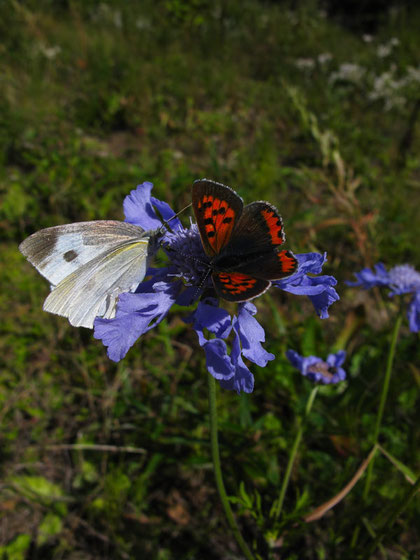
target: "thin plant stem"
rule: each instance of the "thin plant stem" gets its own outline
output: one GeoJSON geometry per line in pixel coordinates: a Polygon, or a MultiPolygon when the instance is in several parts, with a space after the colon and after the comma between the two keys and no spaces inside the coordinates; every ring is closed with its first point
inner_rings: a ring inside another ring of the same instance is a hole
{"type": "MultiPolygon", "coordinates": [[[[388,355],[387,364],[384,378],[376,420],[373,439],[373,443],[377,445],[381,426],[390,383],[392,369],[399,332],[402,321],[402,315],[400,312],[397,317],[392,335],[391,343],[388,355]]],[[[364,500],[368,496],[371,484],[374,461],[374,458],[370,463],[367,470],[366,482],[363,495],[364,500]]]]}
{"type": "Polygon", "coordinates": [[[278,519],[281,513],[286,493],[289,483],[296,456],[303,434],[305,421],[310,412],[318,390],[318,386],[315,386],[310,393],[305,410],[305,417],[300,422],[298,430],[290,453],[288,462],[280,491],[279,497],[272,511],[272,516],[278,519]]]}
{"type": "Polygon", "coordinates": [[[217,489],[224,509],[228,524],[234,535],[239,547],[247,560],[255,560],[254,557],[242,536],[233,514],[224,485],[221,468],[219,447],[218,440],[217,415],[216,394],[216,382],[212,375],[208,373],[209,404],[210,426],[211,446],[213,465],[217,489]]]}

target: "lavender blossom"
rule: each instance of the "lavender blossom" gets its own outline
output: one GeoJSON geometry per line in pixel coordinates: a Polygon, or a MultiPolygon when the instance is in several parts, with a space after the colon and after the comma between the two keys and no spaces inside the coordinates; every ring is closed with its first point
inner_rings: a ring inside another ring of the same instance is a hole
{"type": "Polygon", "coordinates": [[[410,330],[417,333],[420,329],[420,273],[414,269],[411,265],[405,264],[396,266],[387,271],[383,263],[379,263],[375,265],[375,272],[367,267],[355,275],[358,281],[346,283],[350,286],[355,286],[367,289],[377,286],[385,286],[390,288],[389,297],[397,295],[414,294],[409,304],[407,312],[410,330]]]}
{"type": "Polygon", "coordinates": [[[321,358],[314,356],[303,357],[294,350],[287,350],[286,356],[293,366],[299,370],[304,376],[314,382],[325,384],[334,384],[346,379],[346,371],[341,366],[346,358],[346,352],[342,350],[334,354],[329,354],[325,362],[321,358]]]}

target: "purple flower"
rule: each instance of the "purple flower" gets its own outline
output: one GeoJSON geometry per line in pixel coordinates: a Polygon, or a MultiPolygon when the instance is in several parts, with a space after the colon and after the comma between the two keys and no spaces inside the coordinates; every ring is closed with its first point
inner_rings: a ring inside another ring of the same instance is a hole
{"type": "Polygon", "coordinates": [[[297,368],[302,374],[312,381],[327,384],[337,383],[344,380],[346,377],[346,372],[341,366],[345,360],[346,352],[342,350],[334,354],[329,354],[326,361],[323,361],[320,357],[312,356],[303,357],[293,350],[287,350],[286,356],[293,366],[297,368]]]}
{"type": "Polygon", "coordinates": [[[420,273],[415,270],[411,265],[405,264],[396,266],[387,271],[382,262],[375,265],[375,272],[367,267],[355,275],[358,281],[346,283],[350,286],[359,286],[366,289],[376,286],[386,286],[390,289],[389,296],[409,294],[414,293],[413,297],[409,304],[407,313],[409,321],[409,327],[412,332],[418,332],[420,329],[420,273]]]}
{"type": "Polygon", "coordinates": [[[268,361],[274,359],[274,355],[265,351],[261,344],[265,339],[265,334],[263,329],[254,317],[257,308],[250,302],[240,303],[237,315],[231,317],[228,312],[218,307],[218,300],[214,298],[209,298],[199,303],[196,310],[185,322],[191,322],[198,335],[200,345],[204,349],[206,356],[207,369],[214,377],[220,381],[222,388],[233,389],[237,391],[252,392],[254,384],[254,377],[243,361],[242,355],[250,361],[264,368],[268,361]],[[232,349],[230,355],[225,341],[232,333],[232,349]],[[216,338],[206,336],[205,329],[216,338]]]}
{"type": "MultiPolygon", "coordinates": [[[[238,305],[237,313],[233,316],[219,306],[218,299],[204,296],[207,289],[214,295],[210,274],[209,260],[204,251],[196,224],[191,223],[189,228],[184,228],[166,203],[151,197],[152,183],[142,183],[124,200],[124,209],[126,220],[147,229],[159,229],[163,232],[161,244],[169,259],[169,265],[158,269],[150,268],[147,272],[147,279],[140,284],[135,293],[125,293],[120,296],[115,319],[96,318],[94,325],[94,337],[102,340],[108,348],[108,355],[112,361],[120,361],[140,336],[154,327],[166,317],[172,305],[190,306],[203,295],[196,308],[185,321],[191,324],[198,336],[198,341],[205,353],[207,369],[220,383],[222,387],[240,392],[252,392],[255,380],[244,360],[263,366],[275,356],[264,350],[265,332],[255,317],[257,309],[251,302],[245,302],[238,305]],[[171,232],[157,215],[156,210],[169,225],[171,232]]],[[[328,317],[328,306],[340,298],[333,287],[337,281],[331,276],[307,276],[320,273],[327,256],[314,253],[298,255],[299,269],[293,276],[273,283],[276,287],[295,294],[309,296],[321,318],[328,317]]]]}
{"type": "Polygon", "coordinates": [[[409,305],[408,310],[408,317],[410,330],[413,332],[419,332],[420,328],[420,289],[415,294],[409,305]]]}
{"type": "Polygon", "coordinates": [[[298,295],[307,295],[312,302],[318,315],[323,319],[328,318],[328,307],[340,298],[334,287],[337,282],[334,277],[325,275],[316,277],[307,276],[308,273],[313,274],[318,274],[322,271],[322,267],[327,259],[326,254],[312,253],[295,255],[299,264],[298,272],[289,277],[272,283],[285,291],[298,295]]]}

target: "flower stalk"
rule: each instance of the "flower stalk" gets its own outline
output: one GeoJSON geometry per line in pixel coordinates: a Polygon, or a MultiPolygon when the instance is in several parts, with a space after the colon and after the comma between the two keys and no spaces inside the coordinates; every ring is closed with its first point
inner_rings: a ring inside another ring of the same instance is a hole
{"type": "Polygon", "coordinates": [[[247,560],[255,560],[253,555],[249,549],[241,534],[233,514],[225,488],[222,475],[218,439],[217,414],[216,395],[216,381],[212,375],[208,372],[209,405],[210,427],[210,433],[213,467],[216,481],[216,485],[229,526],[233,533],[239,547],[247,560]]]}
{"type": "MultiPolygon", "coordinates": [[[[391,343],[388,355],[386,369],[381,393],[379,406],[374,430],[373,441],[374,445],[377,445],[382,422],[385,405],[387,398],[390,383],[392,368],[394,360],[397,341],[403,317],[400,312],[397,317],[392,335],[391,343]]],[[[372,460],[368,467],[366,481],[363,496],[365,500],[369,494],[371,483],[374,460],[372,460]]]]}
{"type": "Polygon", "coordinates": [[[288,462],[280,491],[278,500],[276,501],[271,513],[271,516],[277,519],[279,518],[282,510],[285,497],[288,487],[293,467],[303,434],[305,422],[312,408],[319,387],[315,385],[310,394],[307,403],[304,417],[300,422],[298,430],[290,453],[288,462]]]}

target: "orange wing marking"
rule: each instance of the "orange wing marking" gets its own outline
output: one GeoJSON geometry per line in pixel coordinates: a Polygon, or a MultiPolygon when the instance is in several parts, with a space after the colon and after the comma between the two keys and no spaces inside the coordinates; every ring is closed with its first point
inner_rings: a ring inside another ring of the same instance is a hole
{"type": "Polygon", "coordinates": [[[289,251],[283,250],[285,251],[280,251],[277,255],[279,260],[282,264],[283,272],[286,273],[291,273],[295,271],[297,267],[297,261],[294,256],[291,255],[289,251]]]}
{"type": "Polygon", "coordinates": [[[261,213],[268,227],[272,242],[275,246],[284,243],[284,237],[283,226],[280,218],[276,215],[274,211],[270,210],[262,210],[261,213]]]}
{"type": "Polygon", "coordinates": [[[203,197],[203,203],[204,213],[203,217],[206,235],[209,243],[214,251],[217,253],[226,245],[231,235],[234,224],[235,213],[225,200],[215,198],[211,195],[207,195],[203,197]]]}
{"type": "Polygon", "coordinates": [[[230,294],[235,295],[239,295],[244,294],[252,288],[253,288],[257,281],[256,279],[244,274],[238,273],[226,274],[228,273],[219,273],[219,279],[224,286],[222,289],[222,293],[230,294]]]}

